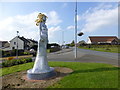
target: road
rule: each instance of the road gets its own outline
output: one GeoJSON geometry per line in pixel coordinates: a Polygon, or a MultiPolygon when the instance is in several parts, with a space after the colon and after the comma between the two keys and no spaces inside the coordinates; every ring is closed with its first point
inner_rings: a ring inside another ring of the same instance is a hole
{"type": "MultiPolygon", "coordinates": [[[[69,48],[71,49],[64,49],[60,51],[52,53],[48,53],[47,58],[48,56],[48,61],[57,61],[72,62],[90,62],[88,63],[92,62],[99,63],[104,63],[111,64],[116,66],[120,66],[118,64],[118,53],[103,52],[90,50],[84,49],[79,49],[78,47],[77,52],[77,59],[74,58],[74,48],[69,48]]],[[[35,58],[36,57],[33,57],[33,61],[35,58]]],[[[0,62],[1,63],[2,63],[1,59],[0,62]]]]}
{"type": "Polygon", "coordinates": [[[103,52],[90,50],[83,49],[79,49],[78,47],[77,54],[77,59],[74,59],[74,50],[72,47],[71,49],[67,49],[57,52],[48,54],[48,60],[51,61],[59,61],[74,62],[89,62],[104,63],[111,64],[117,66],[118,66],[118,53],[103,52]]]}

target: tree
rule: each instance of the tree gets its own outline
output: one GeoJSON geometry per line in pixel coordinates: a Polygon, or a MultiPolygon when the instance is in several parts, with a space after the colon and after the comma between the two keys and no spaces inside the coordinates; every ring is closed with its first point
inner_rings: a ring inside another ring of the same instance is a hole
{"type": "Polygon", "coordinates": [[[60,47],[60,45],[56,43],[50,43],[52,44],[47,44],[47,49],[50,49],[52,45],[53,46],[56,47],[60,47]]]}
{"type": "Polygon", "coordinates": [[[71,46],[75,46],[75,44],[74,40],[73,40],[70,45],[71,46]]]}
{"type": "Polygon", "coordinates": [[[71,43],[71,44],[75,44],[74,39],[71,43]]]}
{"type": "Polygon", "coordinates": [[[79,41],[79,45],[86,45],[87,43],[83,40],[81,41],[79,41]]]}

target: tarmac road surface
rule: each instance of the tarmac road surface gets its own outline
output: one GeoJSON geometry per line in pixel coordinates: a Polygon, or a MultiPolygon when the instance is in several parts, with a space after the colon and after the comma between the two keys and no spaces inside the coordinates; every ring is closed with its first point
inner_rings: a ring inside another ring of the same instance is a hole
{"type": "Polygon", "coordinates": [[[74,58],[74,48],[69,48],[71,49],[64,49],[61,51],[60,51],[53,53],[49,53],[48,56],[48,60],[51,61],[58,61],[73,62],[88,62],[103,63],[111,64],[117,66],[118,66],[118,53],[103,52],[90,50],[83,49],[79,49],[78,47],[77,52],[77,59],[74,58]]]}

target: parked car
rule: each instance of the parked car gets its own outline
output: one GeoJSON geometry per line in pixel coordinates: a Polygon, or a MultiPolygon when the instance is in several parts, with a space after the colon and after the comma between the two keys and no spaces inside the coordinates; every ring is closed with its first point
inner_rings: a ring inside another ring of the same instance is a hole
{"type": "Polygon", "coordinates": [[[61,47],[63,48],[61,49],[68,49],[70,47],[65,45],[61,47]]]}

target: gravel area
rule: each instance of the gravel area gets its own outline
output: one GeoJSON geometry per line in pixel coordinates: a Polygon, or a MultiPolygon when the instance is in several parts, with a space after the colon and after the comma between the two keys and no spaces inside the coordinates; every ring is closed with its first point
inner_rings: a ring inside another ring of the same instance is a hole
{"type": "Polygon", "coordinates": [[[9,89],[12,88],[47,88],[49,86],[53,85],[59,81],[65,76],[68,75],[73,72],[73,70],[69,68],[61,67],[54,67],[56,72],[56,76],[53,77],[45,80],[28,80],[26,76],[27,75],[26,71],[17,72],[12,74],[6,75],[2,77],[2,88],[3,90],[9,88],[9,89]]]}

